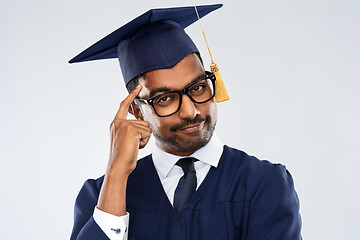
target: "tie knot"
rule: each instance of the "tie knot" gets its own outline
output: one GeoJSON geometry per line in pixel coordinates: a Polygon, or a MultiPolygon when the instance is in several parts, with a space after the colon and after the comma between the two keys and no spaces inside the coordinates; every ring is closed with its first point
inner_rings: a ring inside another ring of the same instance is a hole
{"type": "Polygon", "coordinates": [[[190,157],[186,158],[182,158],[177,161],[176,165],[180,166],[182,169],[185,175],[186,174],[190,172],[195,172],[194,163],[195,161],[199,161],[197,159],[190,157]]]}

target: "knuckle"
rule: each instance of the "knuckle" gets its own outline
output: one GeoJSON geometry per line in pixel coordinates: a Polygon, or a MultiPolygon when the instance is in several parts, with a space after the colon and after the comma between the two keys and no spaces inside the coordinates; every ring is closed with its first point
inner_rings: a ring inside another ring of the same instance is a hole
{"type": "Polygon", "coordinates": [[[125,122],[121,122],[119,125],[119,129],[123,131],[127,132],[130,128],[129,124],[128,124],[124,121],[125,122]]]}
{"type": "Polygon", "coordinates": [[[134,126],[130,124],[125,124],[127,125],[123,126],[125,131],[130,132],[134,131],[134,126]]]}
{"type": "Polygon", "coordinates": [[[120,108],[121,108],[127,105],[127,99],[123,99],[125,100],[122,100],[120,104],[120,108]]]}
{"type": "Polygon", "coordinates": [[[114,120],[110,125],[110,130],[117,131],[115,130],[119,130],[125,127],[123,126],[126,126],[126,121],[116,120],[116,121],[114,120]]]}

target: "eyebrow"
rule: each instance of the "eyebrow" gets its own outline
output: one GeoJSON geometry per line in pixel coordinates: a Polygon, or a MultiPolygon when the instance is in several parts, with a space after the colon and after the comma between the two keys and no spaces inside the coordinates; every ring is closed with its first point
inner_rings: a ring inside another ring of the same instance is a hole
{"type": "MultiPolygon", "coordinates": [[[[159,93],[163,93],[171,91],[176,91],[180,89],[173,89],[166,87],[158,87],[160,88],[156,88],[150,91],[150,95],[149,98],[150,98],[158,94],[159,93]]],[[[185,88],[190,85],[204,77],[208,75],[205,73],[204,73],[200,75],[195,78],[187,85],[186,86],[185,88]]]]}

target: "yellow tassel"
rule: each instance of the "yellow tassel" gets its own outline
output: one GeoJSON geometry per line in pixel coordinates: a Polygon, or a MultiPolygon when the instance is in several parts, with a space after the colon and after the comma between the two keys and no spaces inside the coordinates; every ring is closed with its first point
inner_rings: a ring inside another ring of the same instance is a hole
{"type": "Polygon", "coordinates": [[[229,100],[229,96],[226,89],[223,81],[220,75],[219,70],[219,69],[216,63],[214,63],[211,53],[205,34],[204,30],[202,26],[198,12],[196,6],[194,6],[202,31],[209,53],[211,60],[210,68],[212,73],[214,74],[216,78],[215,85],[215,101],[218,103],[224,101],[229,100]]]}
{"type": "Polygon", "coordinates": [[[217,103],[229,100],[229,96],[226,89],[223,81],[220,75],[219,70],[219,69],[216,63],[212,62],[210,66],[211,72],[214,73],[215,77],[216,77],[215,86],[215,99],[217,103]]]}

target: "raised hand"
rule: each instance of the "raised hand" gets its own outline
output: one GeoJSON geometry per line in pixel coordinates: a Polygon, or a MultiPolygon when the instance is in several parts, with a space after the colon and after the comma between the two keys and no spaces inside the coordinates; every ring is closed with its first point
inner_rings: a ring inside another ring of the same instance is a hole
{"type": "Polygon", "coordinates": [[[136,162],[139,149],[143,148],[148,142],[150,138],[151,134],[151,130],[148,122],[141,120],[128,120],[127,115],[131,104],[135,98],[141,91],[141,85],[137,85],[139,86],[131,92],[121,103],[117,113],[113,121],[110,126],[111,140],[110,158],[109,161],[108,168],[114,168],[119,171],[125,174],[130,174],[132,170],[134,170],[136,166],[136,162]]]}
{"type": "Polygon", "coordinates": [[[121,216],[126,214],[126,189],[128,176],[135,168],[139,149],[144,147],[148,142],[151,134],[151,130],[148,122],[141,120],[128,120],[127,115],[130,108],[130,112],[134,113],[131,107],[132,102],[142,89],[140,85],[130,93],[121,103],[118,111],[113,121],[110,126],[111,140],[111,145],[109,161],[105,176],[100,193],[97,207],[101,210],[114,215],[121,216]]]}

